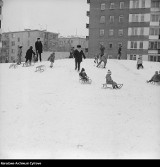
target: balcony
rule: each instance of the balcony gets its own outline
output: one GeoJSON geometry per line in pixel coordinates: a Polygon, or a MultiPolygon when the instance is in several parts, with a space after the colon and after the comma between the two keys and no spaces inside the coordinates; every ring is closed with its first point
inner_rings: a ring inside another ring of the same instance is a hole
{"type": "Polygon", "coordinates": [[[87,4],[90,4],[90,0],[87,0],[87,4]]]}
{"type": "Polygon", "coordinates": [[[86,13],[86,17],[87,15],[89,18],[90,14],[90,11],[87,11],[86,13]]]}
{"type": "Polygon", "coordinates": [[[86,28],[89,28],[89,24],[86,24],[86,28]]]}

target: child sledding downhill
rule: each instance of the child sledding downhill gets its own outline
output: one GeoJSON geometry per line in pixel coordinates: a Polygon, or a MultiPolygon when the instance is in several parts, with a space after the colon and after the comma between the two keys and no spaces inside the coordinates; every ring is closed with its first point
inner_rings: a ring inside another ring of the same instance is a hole
{"type": "Polygon", "coordinates": [[[122,84],[118,84],[114,81],[113,81],[111,76],[111,72],[109,69],[106,76],[106,82],[107,83],[103,84],[103,88],[112,88],[108,86],[108,85],[112,85],[113,90],[114,89],[119,89],[124,85],[122,84]]]}
{"type": "Polygon", "coordinates": [[[50,67],[51,69],[53,66],[53,65],[55,58],[55,52],[54,52],[49,56],[48,61],[50,61],[51,62],[50,67]]]}
{"type": "Polygon", "coordinates": [[[86,83],[91,84],[92,81],[87,75],[84,68],[82,68],[80,73],[79,74],[80,79],[78,80],[82,83],[86,83]]]}

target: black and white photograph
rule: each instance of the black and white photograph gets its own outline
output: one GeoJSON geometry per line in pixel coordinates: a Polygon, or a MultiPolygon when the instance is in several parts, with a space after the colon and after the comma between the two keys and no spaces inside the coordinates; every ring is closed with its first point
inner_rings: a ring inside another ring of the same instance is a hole
{"type": "MultiPolygon", "coordinates": [[[[45,160],[68,159],[72,160],[97,159],[105,160],[112,159],[160,159],[160,0],[0,0],[0,160],[23,160],[28,159],[45,160]]],[[[1,166],[6,165],[5,162],[1,162],[1,166]]]]}

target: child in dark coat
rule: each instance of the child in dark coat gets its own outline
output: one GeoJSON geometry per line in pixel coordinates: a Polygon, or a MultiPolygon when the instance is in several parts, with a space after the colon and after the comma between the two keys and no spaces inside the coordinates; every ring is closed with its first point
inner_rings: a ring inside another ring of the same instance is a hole
{"type": "Polygon", "coordinates": [[[82,68],[80,73],[79,74],[79,75],[83,80],[88,81],[88,77],[86,73],[84,68],[82,68]]]}
{"type": "Polygon", "coordinates": [[[50,66],[52,69],[55,58],[55,52],[54,52],[49,56],[48,61],[52,62],[51,63],[50,66]]]}
{"type": "Polygon", "coordinates": [[[112,80],[111,73],[111,71],[109,69],[106,76],[106,84],[112,84],[113,89],[119,88],[116,82],[112,80]]]}
{"type": "Polygon", "coordinates": [[[150,80],[147,81],[147,83],[152,82],[160,82],[160,74],[158,74],[158,71],[155,71],[155,73],[150,80]]]}

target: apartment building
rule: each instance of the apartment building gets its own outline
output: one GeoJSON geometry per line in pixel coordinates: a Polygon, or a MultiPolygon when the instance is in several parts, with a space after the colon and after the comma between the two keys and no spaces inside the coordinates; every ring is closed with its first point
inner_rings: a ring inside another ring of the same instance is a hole
{"type": "Polygon", "coordinates": [[[71,36],[67,36],[69,37],[59,37],[59,42],[57,51],[62,52],[70,52],[70,51],[72,47],[76,48],[78,46],[76,45],[81,45],[82,51],[83,49],[86,53],[88,50],[88,42],[85,37],[71,36]]]}
{"type": "Polygon", "coordinates": [[[117,58],[119,45],[122,45],[122,59],[136,60],[140,56],[142,56],[143,60],[152,61],[159,61],[160,51],[159,52],[160,46],[159,42],[160,30],[160,0],[98,0],[100,1],[94,0],[87,0],[87,3],[90,4],[90,11],[87,11],[87,16],[89,16],[89,24],[86,24],[86,26],[89,30],[89,35],[87,38],[89,41],[89,49],[88,47],[90,57],[94,57],[94,55],[100,52],[100,42],[106,47],[105,51],[109,58],[117,58]]]}
{"type": "Polygon", "coordinates": [[[43,46],[43,51],[56,51],[58,44],[58,35],[60,34],[49,32],[48,32],[45,30],[35,30],[25,29],[24,31],[20,31],[3,33],[2,36],[2,55],[3,59],[2,62],[11,62],[16,61],[17,57],[18,46],[21,45],[23,46],[22,51],[22,61],[25,61],[25,56],[27,49],[32,45],[35,50],[35,43],[38,37],[39,38],[40,38],[42,42],[43,46]]]}

